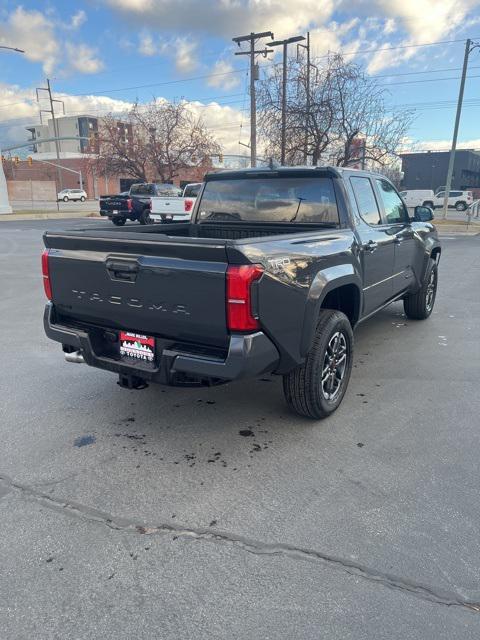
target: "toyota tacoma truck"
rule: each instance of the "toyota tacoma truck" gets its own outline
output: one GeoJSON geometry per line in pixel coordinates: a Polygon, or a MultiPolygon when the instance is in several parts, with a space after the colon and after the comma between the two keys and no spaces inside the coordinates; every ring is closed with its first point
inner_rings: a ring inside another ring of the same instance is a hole
{"type": "Polygon", "coordinates": [[[182,192],[179,188],[171,184],[141,183],[132,185],[129,191],[117,195],[105,196],[100,196],[99,203],[100,211],[100,215],[107,217],[117,226],[124,226],[127,220],[137,221],[144,225],[153,223],[150,216],[151,210],[151,203],[152,197],[167,196],[171,197],[173,196],[178,197],[182,192]]]}
{"type": "Polygon", "coordinates": [[[441,249],[430,208],[417,207],[412,218],[393,185],[382,175],[358,170],[327,167],[282,168],[278,169],[254,169],[208,174],[195,206],[191,222],[115,229],[87,228],[71,231],[49,231],[44,234],[43,281],[48,300],[43,318],[47,336],[61,344],[67,362],[81,362],[117,374],[121,387],[142,388],[153,382],[171,385],[211,385],[269,374],[282,375],[285,400],[296,413],[315,419],[324,418],[337,409],[347,388],[352,366],[355,327],[394,300],[402,300],[407,317],[420,320],[428,318],[434,306],[441,249]]]}

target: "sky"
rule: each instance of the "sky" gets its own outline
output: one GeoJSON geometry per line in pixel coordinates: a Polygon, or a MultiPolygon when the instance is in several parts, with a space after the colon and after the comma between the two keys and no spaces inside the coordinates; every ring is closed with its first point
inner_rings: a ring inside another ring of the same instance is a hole
{"type": "MultiPolygon", "coordinates": [[[[234,56],[238,49],[231,38],[255,31],[272,31],[277,39],[311,32],[312,56],[323,56],[330,52],[341,52],[361,66],[388,91],[386,99],[390,106],[413,106],[416,115],[406,143],[412,148],[448,149],[451,138],[466,37],[480,42],[480,0],[294,0],[70,0],[27,0],[23,2],[0,0],[0,44],[25,49],[25,55],[0,49],[0,147],[27,139],[25,125],[40,121],[34,88],[43,87],[48,76],[56,97],[64,101],[67,114],[89,113],[95,116],[127,109],[134,101],[147,102],[154,98],[187,99],[222,145],[225,153],[242,154],[249,151],[238,142],[249,143],[248,56],[234,56]]],[[[480,148],[480,49],[474,49],[470,55],[459,141],[463,147],[480,148]]],[[[260,59],[261,67],[279,62],[279,53],[260,59]]]]}

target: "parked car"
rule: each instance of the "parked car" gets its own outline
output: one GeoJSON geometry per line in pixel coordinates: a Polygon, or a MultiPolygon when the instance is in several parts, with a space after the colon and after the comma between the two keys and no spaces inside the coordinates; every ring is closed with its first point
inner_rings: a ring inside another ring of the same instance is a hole
{"type": "Polygon", "coordinates": [[[66,202],[71,201],[79,201],[84,202],[87,198],[87,194],[85,190],[81,189],[64,189],[57,193],[57,201],[62,201],[66,202]]]}
{"type": "Polygon", "coordinates": [[[413,208],[417,206],[424,206],[429,207],[433,209],[434,205],[434,194],[433,190],[407,190],[399,192],[408,208],[413,208]]]}
{"type": "MultiPolygon", "coordinates": [[[[449,208],[454,208],[458,211],[465,211],[469,205],[473,203],[472,191],[456,191],[452,190],[449,192],[448,205],[449,208]]],[[[433,204],[433,208],[443,208],[444,205],[445,191],[440,191],[434,195],[433,204]]]]}
{"type": "Polygon", "coordinates": [[[151,210],[151,198],[158,196],[179,196],[183,192],[179,188],[171,184],[143,183],[131,185],[130,190],[126,193],[110,196],[100,196],[99,206],[101,215],[107,217],[117,226],[123,226],[127,219],[140,222],[140,224],[148,224],[153,223],[150,216],[151,210]]]}
{"type": "Polygon", "coordinates": [[[165,223],[173,221],[187,221],[191,218],[197,195],[201,188],[203,183],[192,183],[185,186],[181,197],[152,197],[151,202],[151,214],[150,216],[152,221],[165,223]]]}
{"type": "Polygon", "coordinates": [[[395,300],[402,300],[407,317],[420,320],[430,317],[435,301],[441,247],[429,208],[417,206],[412,217],[392,184],[382,175],[346,168],[286,167],[208,173],[191,222],[151,226],[140,232],[124,229],[96,229],[49,231],[44,234],[43,279],[48,302],[43,321],[48,337],[61,343],[67,361],[80,362],[118,374],[120,387],[143,388],[150,382],[184,386],[217,384],[243,378],[257,378],[267,373],[282,375],[286,402],[297,413],[310,418],[324,418],[337,409],[347,389],[353,362],[353,328],[395,300]]]}

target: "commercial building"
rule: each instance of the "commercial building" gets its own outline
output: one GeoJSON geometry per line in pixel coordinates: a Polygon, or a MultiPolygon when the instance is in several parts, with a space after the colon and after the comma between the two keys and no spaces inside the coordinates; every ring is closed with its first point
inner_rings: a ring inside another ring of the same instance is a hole
{"type": "MultiPolygon", "coordinates": [[[[443,187],[446,182],[450,152],[428,151],[424,152],[408,153],[401,154],[403,175],[402,184],[402,189],[431,189],[435,191],[438,187],[443,187]]],[[[480,189],[480,151],[460,149],[456,151],[455,158],[452,185],[452,189],[459,190],[471,190],[480,189]]]]}

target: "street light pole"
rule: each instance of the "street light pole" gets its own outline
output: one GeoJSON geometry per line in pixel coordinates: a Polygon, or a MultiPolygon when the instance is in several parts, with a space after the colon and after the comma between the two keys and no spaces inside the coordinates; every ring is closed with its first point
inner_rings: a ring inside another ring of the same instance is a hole
{"type": "Polygon", "coordinates": [[[288,48],[288,44],[305,40],[305,36],[296,36],[282,40],[271,42],[270,47],[283,45],[283,63],[282,96],[281,130],[281,165],[284,166],[286,158],[286,123],[287,101],[287,66],[288,62],[287,58],[288,48]]]}
{"type": "Polygon", "coordinates": [[[21,53],[25,53],[25,51],[21,49],[14,47],[6,46],[4,45],[0,45],[0,49],[10,50],[16,52],[21,53]]]}

